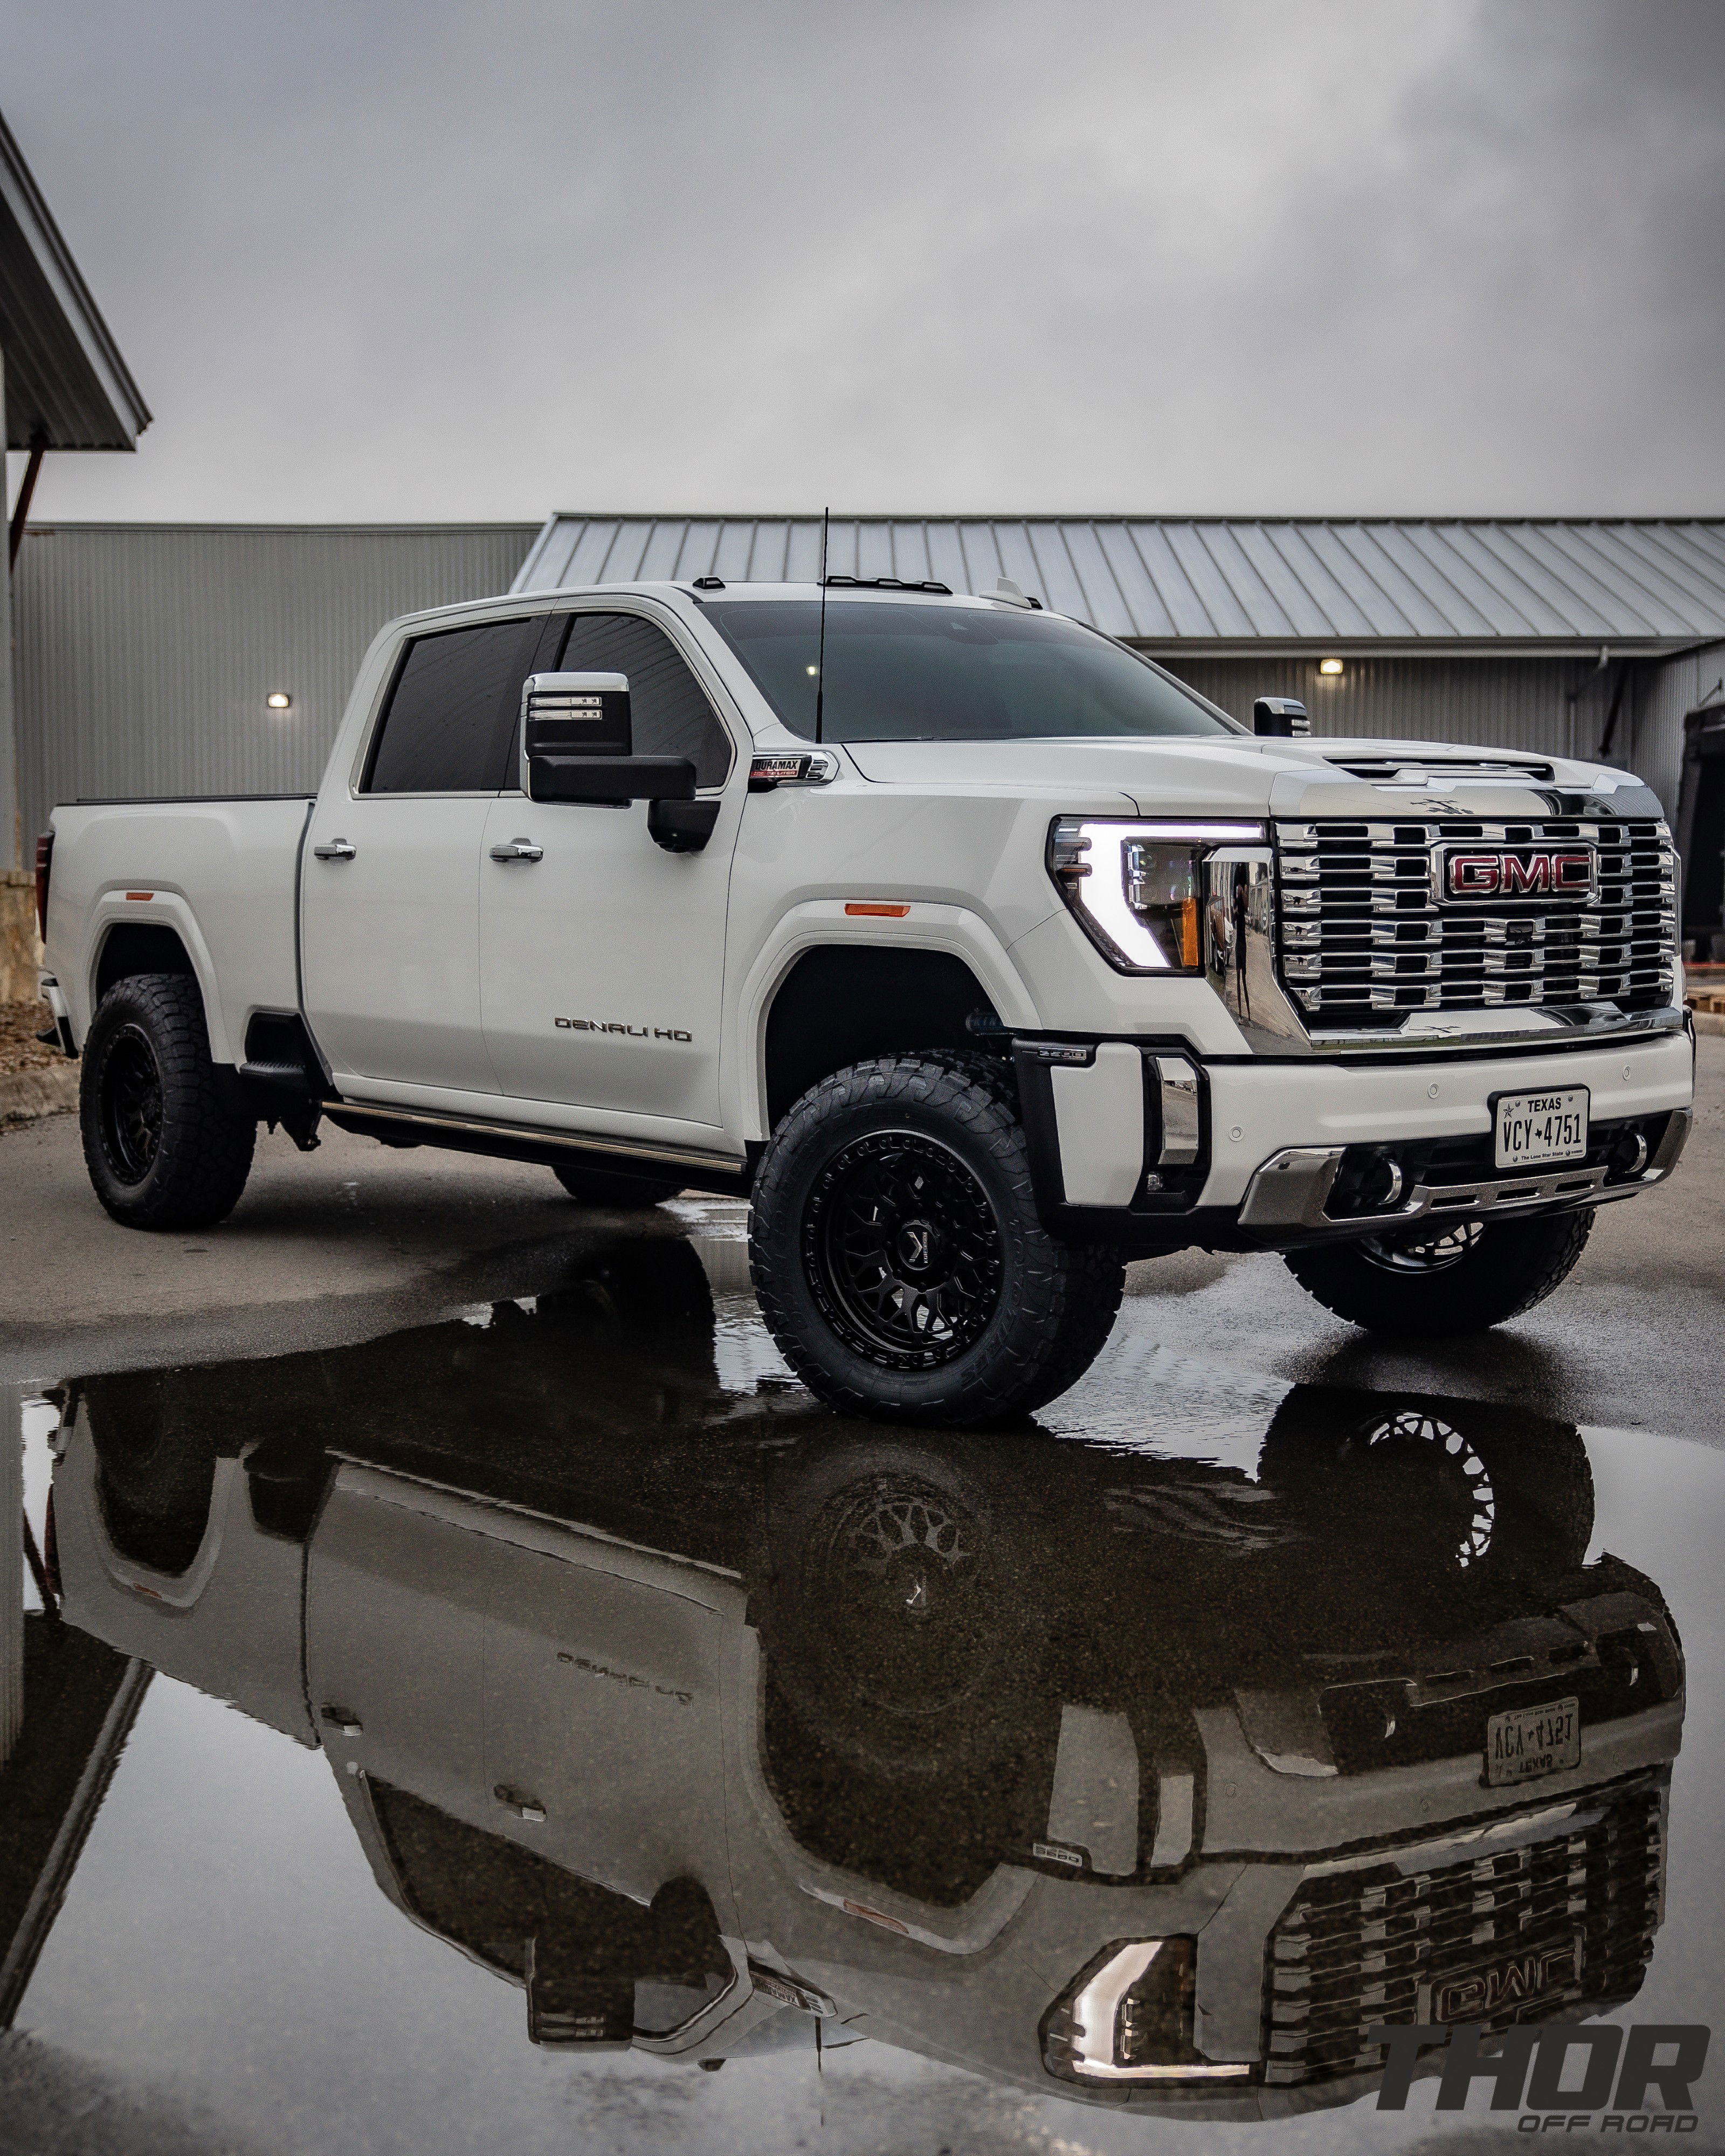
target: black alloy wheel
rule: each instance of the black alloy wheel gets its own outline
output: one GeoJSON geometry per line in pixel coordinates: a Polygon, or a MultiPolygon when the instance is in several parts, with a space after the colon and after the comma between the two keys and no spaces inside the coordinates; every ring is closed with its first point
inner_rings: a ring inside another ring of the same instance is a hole
{"type": "Polygon", "coordinates": [[[1484,1224],[1476,1219],[1452,1223],[1439,1232],[1416,1241],[1389,1235],[1366,1237],[1359,1245],[1359,1254],[1368,1263],[1398,1276],[1425,1276],[1448,1270],[1463,1262],[1484,1232],[1484,1224]]]}
{"type": "Polygon", "coordinates": [[[105,1158],[117,1183],[130,1188],[142,1183],[155,1163],[161,1147],[163,1113],[162,1074],[148,1037],[140,1025],[130,1022],[119,1029],[109,1040],[100,1076],[100,1139],[105,1158]]]}
{"type": "Polygon", "coordinates": [[[875,1130],[836,1152],[818,1178],[804,1213],[803,1257],[817,1303],[834,1330],[857,1352],[895,1370],[928,1369],[960,1355],[982,1337],[999,1306],[1004,1263],[999,1224],[983,1183],[950,1147],[916,1130],[875,1130]]]}
{"type": "Polygon", "coordinates": [[[799,1378],[833,1407],[884,1419],[962,1426],[1004,1421],[1039,1406],[1076,1383],[1103,1346],[1122,1299],[1125,1265],[1113,1248],[1064,1243],[1047,1233],[1038,1209],[1011,1064],[984,1052],[937,1050],[859,1062],[823,1080],[794,1104],[773,1132],[755,1177],[750,1216],[751,1272],[769,1331],[799,1378]]]}
{"type": "Polygon", "coordinates": [[[1579,1209],[1525,1217],[1420,1224],[1379,1235],[1303,1247],[1283,1253],[1286,1265],[1308,1292],[1339,1317],[1368,1330],[1411,1337],[1454,1336],[1485,1330],[1534,1306],[1562,1284],[1585,1247],[1594,1214],[1590,1209],[1579,1209]]]}
{"type": "Polygon", "coordinates": [[[159,1230],[211,1227],[229,1214],[244,1188],[255,1147],[256,1117],[247,1107],[234,1070],[213,1062],[200,989],[189,975],[156,973],[126,977],[108,988],[83,1043],[79,1107],[84,1154],[93,1190],[110,1215],[125,1224],[159,1230]]]}

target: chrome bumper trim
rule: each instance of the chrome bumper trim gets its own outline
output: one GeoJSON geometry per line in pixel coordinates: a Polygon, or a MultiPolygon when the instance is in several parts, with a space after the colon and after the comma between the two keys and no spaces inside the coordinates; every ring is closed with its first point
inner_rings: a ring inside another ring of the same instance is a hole
{"type": "Polygon", "coordinates": [[[1691,1111],[1678,1110],[1652,1163],[1637,1177],[1607,1188],[1608,1167],[1571,1168],[1539,1175],[1507,1176],[1449,1185],[1417,1184],[1405,1202],[1393,1210],[1334,1220],[1324,1210],[1344,1149],[1338,1147],[1289,1148],[1273,1156],[1254,1172],[1238,1217],[1241,1228],[1266,1231],[1272,1237],[1294,1233],[1345,1239],[1395,1229],[1426,1216],[1465,1218],[1595,1204],[1631,1195],[1670,1174],[1686,1137],[1691,1111]]]}

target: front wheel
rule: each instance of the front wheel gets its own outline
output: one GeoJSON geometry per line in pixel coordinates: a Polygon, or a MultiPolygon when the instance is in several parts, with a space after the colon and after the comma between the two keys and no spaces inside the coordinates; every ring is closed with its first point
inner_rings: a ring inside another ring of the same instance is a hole
{"type": "Polygon", "coordinates": [[[212,1060],[201,994],[195,981],[182,974],[148,974],[125,978],[109,988],[95,1014],[83,1052],[79,1106],[84,1154],[95,1194],[111,1216],[123,1224],[145,1229],[182,1230],[212,1226],[229,1214],[244,1188],[255,1148],[256,1122],[224,1096],[222,1080],[212,1060]]]}
{"type": "Polygon", "coordinates": [[[1471,1219],[1432,1223],[1343,1244],[1319,1245],[1285,1252],[1285,1263],[1303,1286],[1335,1314],[1364,1329],[1413,1337],[1455,1335],[1485,1330],[1532,1307],[1561,1285],[1581,1255],[1593,1222],[1590,1209],[1501,1224],[1471,1219]]]}
{"type": "Polygon", "coordinates": [[[753,1280],[768,1328],[798,1377],[830,1405],[886,1419],[964,1426],[1004,1419],[1040,1404],[1074,1383],[1102,1346],[1122,1290],[1124,1265],[1112,1251],[1063,1244],[1047,1234],[1038,1217],[1010,1069],[987,1055],[935,1053],[860,1062],[824,1080],[795,1104],[766,1148],[755,1183],[749,1234],[753,1280]]]}

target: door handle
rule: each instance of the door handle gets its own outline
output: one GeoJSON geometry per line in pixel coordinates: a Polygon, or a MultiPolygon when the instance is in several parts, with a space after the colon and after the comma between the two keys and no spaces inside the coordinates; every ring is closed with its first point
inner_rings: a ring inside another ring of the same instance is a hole
{"type": "Polygon", "coordinates": [[[344,839],[339,837],[327,843],[314,846],[313,851],[315,858],[328,860],[343,860],[355,858],[357,849],[344,839]]]}
{"type": "Polygon", "coordinates": [[[517,861],[535,863],[542,858],[544,850],[524,838],[518,838],[510,842],[494,846],[489,851],[489,856],[492,860],[503,864],[517,861]]]}
{"type": "Polygon", "coordinates": [[[544,1823],[547,1816],[546,1810],[537,1799],[507,1785],[500,1784],[495,1787],[493,1794],[495,1799],[524,1821],[531,1823],[544,1823]]]}

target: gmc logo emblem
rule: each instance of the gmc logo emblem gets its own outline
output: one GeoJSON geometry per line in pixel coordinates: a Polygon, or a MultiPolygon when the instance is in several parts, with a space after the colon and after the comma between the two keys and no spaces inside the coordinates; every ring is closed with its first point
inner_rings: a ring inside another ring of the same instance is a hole
{"type": "Polygon", "coordinates": [[[1592,897],[1596,887],[1595,854],[1590,847],[1562,850],[1522,847],[1512,850],[1449,850],[1444,858],[1442,894],[1448,898],[1465,900],[1547,898],[1584,900],[1592,897]]]}
{"type": "Polygon", "coordinates": [[[1579,1942],[1573,1939],[1561,1947],[1529,1953],[1493,1967],[1433,1983],[1429,2007],[1433,2022],[1443,2024],[1491,2017],[1506,2007],[1550,1999],[1580,1977],[1579,1942]]]}

